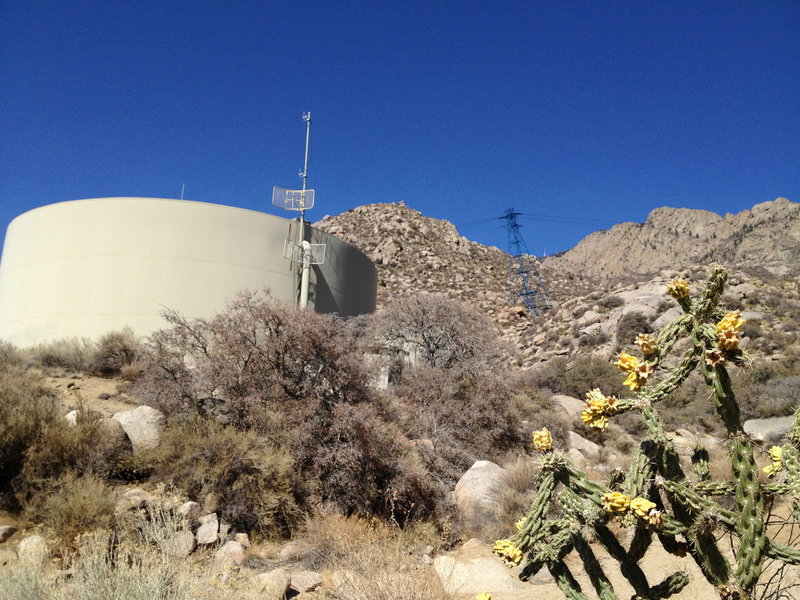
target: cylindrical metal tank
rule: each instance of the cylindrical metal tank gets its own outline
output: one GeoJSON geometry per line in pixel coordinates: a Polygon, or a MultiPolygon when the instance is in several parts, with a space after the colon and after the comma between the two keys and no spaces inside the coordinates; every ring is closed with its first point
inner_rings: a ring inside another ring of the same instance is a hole
{"type": "MultiPolygon", "coordinates": [[[[239,290],[268,288],[276,299],[294,302],[298,284],[292,263],[284,257],[284,245],[291,226],[296,232],[297,222],[268,214],[216,204],[167,199],[126,197],[79,200],[48,205],[17,216],[8,227],[0,267],[0,339],[22,346],[67,337],[93,338],[128,325],[142,336],[166,325],[160,315],[165,308],[177,310],[188,317],[208,317],[220,311],[239,290]]],[[[375,309],[377,282],[375,266],[362,252],[336,237],[307,226],[306,239],[315,244],[325,244],[325,262],[312,268],[310,304],[316,311],[348,316],[371,312],[375,309]]]]}

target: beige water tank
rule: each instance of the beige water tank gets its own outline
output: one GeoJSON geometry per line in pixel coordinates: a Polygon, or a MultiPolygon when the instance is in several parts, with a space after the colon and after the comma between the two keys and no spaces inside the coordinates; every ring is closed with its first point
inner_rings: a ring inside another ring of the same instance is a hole
{"type": "MultiPolygon", "coordinates": [[[[294,303],[299,285],[293,264],[283,256],[286,236],[296,233],[297,221],[249,210],[214,204],[167,199],[126,197],[79,200],[48,205],[20,215],[8,226],[0,266],[0,339],[22,346],[68,337],[94,338],[127,325],[142,336],[166,325],[160,314],[166,308],[175,309],[190,317],[208,317],[219,311],[239,290],[268,288],[274,298],[294,303]]],[[[368,313],[375,310],[377,278],[374,264],[361,251],[334,236],[307,226],[305,238],[313,244],[325,244],[325,263],[312,266],[309,304],[315,311],[347,316],[368,313]]]]}

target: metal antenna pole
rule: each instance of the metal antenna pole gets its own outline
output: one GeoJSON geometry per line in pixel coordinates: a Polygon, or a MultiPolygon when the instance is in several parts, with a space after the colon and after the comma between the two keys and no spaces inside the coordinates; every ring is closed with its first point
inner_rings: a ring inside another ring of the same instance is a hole
{"type": "Polygon", "coordinates": [[[550,309],[552,306],[535,263],[535,258],[528,253],[525,243],[520,233],[520,226],[516,218],[522,214],[509,208],[501,219],[506,221],[504,227],[508,233],[508,239],[510,259],[509,274],[509,287],[513,300],[520,299],[533,315],[537,315],[540,309],[550,309]]]}
{"type": "Polygon", "coordinates": [[[309,242],[305,241],[305,220],[304,216],[305,210],[305,194],[307,187],[309,150],[310,144],[311,116],[310,112],[304,112],[302,117],[306,124],[306,135],[304,165],[303,170],[300,174],[302,181],[302,190],[300,216],[299,239],[299,247],[301,251],[301,282],[299,300],[299,305],[303,308],[307,307],[310,272],[310,263],[311,259],[309,242]]]}

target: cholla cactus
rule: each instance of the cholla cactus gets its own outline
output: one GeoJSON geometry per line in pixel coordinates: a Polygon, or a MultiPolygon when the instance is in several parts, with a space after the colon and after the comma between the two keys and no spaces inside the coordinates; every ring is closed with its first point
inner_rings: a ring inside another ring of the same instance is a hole
{"type": "Polygon", "coordinates": [[[600,600],[615,600],[617,596],[587,540],[597,540],[618,564],[640,599],[656,600],[676,594],[688,584],[688,576],[680,571],[653,585],[638,564],[655,535],[667,551],[680,556],[689,554],[722,598],[751,599],[766,557],[800,565],[800,550],[777,543],[765,534],[764,499],[785,493],[793,497],[795,512],[800,512],[800,408],[787,444],[770,449],[769,484],[759,482],[753,443],[743,428],[725,364],[742,364],[746,358],[739,346],[739,334],[744,321],[737,310],[726,314],[717,307],[728,274],[721,266],[710,269],[706,286],[699,298],[693,299],[686,281],[672,280],[667,292],[677,299],[685,314],[672,321],[654,338],[642,335],[636,340],[644,355],[642,359],[623,353],[616,364],[627,376],[625,383],[636,394],[630,398],[606,397],[598,388],[589,392],[581,417],[587,424],[603,431],[613,415],[632,410],[640,411],[648,432],[624,477],[613,477],[607,486],[591,481],[550,444],[541,444],[542,460],[529,513],[517,523],[517,533],[495,545],[495,552],[509,564],[523,563],[521,578],[526,581],[546,565],[567,598],[578,600],[586,598],[563,559],[569,552],[576,551],[600,600]],[[655,405],[675,391],[695,368],[699,368],[712,395],[714,409],[726,427],[732,468],[731,481],[712,481],[708,467],[708,453],[702,448],[695,449],[692,479],[684,473],[675,448],[663,428],[655,405]],[[732,566],[717,544],[721,531],[738,539],[735,562],[732,566]],[[679,338],[689,336],[690,344],[669,370],[663,364],[679,338]],[[627,549],[608,525],[613,518],[634,530],[627,549]],[[735,499],[735,511],[718,500],[727,496],[735,499]]]}

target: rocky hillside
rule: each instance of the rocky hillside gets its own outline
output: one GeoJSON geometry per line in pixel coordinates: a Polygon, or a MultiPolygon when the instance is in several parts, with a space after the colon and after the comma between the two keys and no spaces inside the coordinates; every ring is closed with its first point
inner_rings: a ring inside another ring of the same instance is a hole
{"type": "Polygon", "coordinates": [[[699,264],[718,262],[761,278],[781,277],[800,273],[800,205],[782,197],[773,201],[762,203],[735,215],[728,214],[723,217],[709,211],[663,207],[652,211],[644,224],[625,223],[589,235],[574,248],[559,256],[551,257],[544,261],[546,270],[573,274],[602,284],[640,280],[651,276],[665,269],[680,269],[699,264]]]}
{"type": "Polygon", "coordinates": [[[394,296],[401,296],[420,291],[439,293],[472,303],[491,314],[507,303],[507,275],[508,255],[496,248],[484,246],[459,235],[454,225],[446,221],[426,217],[402,203],[364,205],[334,217],[326,216],[314,226],[337,236],[360,248],[376,263],[378,270],[378,302],[379,306],[394,296]]]}
{"type": "Polygon", "coordinates": [[[662,292],[668,279],[679,272],[695,281],[702,280],[707,265],[718,260],[729,268],[737,285],[745,285],[735,300],[757,313],[767,304],[785,300],[790,314],[800,307],[800,205],[781,198],[735,215],[720,216],[710,212],[688,209],[660,208],[653,211],[644,224],[625,223],[592,234],[566,253],[545,259],[541,265],[543,279],[554,305],[553,310],[534,318],[510,298],[507,289],[508,254],[466,239],[447,221],[426,217],[402,203],[365,205],[334,217],[327,216],[314,225],[358,246],[377,264],[379,281],[378,306],[395,297],[424,291],[438,293],[471,303],[494,320],[505,339],[514,346],[521,363],[526,366],[557,355],[588,350],[607,355],[616,349],[615,326],[626,313],[637,312],[654,322],[670,307],[662,292]]]}

